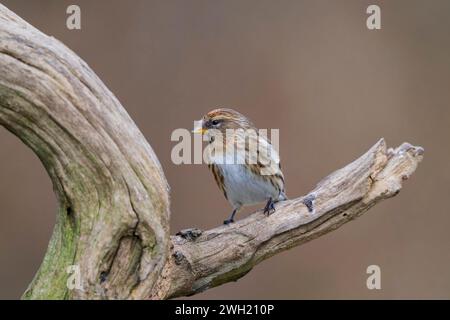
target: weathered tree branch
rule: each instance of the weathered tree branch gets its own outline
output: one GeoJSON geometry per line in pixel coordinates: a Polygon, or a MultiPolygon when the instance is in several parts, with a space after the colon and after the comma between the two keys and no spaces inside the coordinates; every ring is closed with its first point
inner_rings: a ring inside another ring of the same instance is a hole
{"type": "Polygon", "coordinates": [[[57,40],[40,32],[0,4],[0,124],[16,135],[36,153],[44,165],[52,180],[59,204],[57,221],[47,254],[39,271],[23,298],[123,298],[148,296],[165,262],[169,243],[168,228],[169,212],[168,187],[159,163],[151,148],[119,102],[94,73],[79,57],[57,40]],[[68,277],[67,268],[72,265],[78,266],[83,280],[83,290],[68,290],[66,283],[68,277]]]}
{"type": "Polygon", "coordinates": [[[387,150],[384,140],[380,140],[362,157],[327,177],[308,196],[276,204],[278,210],[268,217],[258,212],[230,226],[222,226],[208,231],[186,230],[170,238],[168,229],[169,209],[168,187],[163,172],[153,151],[119,102],[87,65],[77,56],[58,41],[41,33],[0,4],[0,123],[17,136],[37,154],[51,177],[59,204],[57,223],[45,258],[40,269],[23,297],[31,299],[41,298],[72,299],[112,298],[132,299],[149,298],[164,299],[193,294],[242,277],[258,263],[280,252],[313,239],[335,229],[365,212],[379,201],[396,195],[401,188],[402,181],[409,177],[422,159],[423,149],[405,144],[394,150],[387,150]],[[82,276],[82,290],[68,290],[66,283],[68,278],[67,267],[77,265],[82,276]],[[305,201],[313,201],[314,212],[307,211],[305,201]]]}
{"type": "Polygon", "coordinates": [[[394,150],[387,150],[384,140],[382,139],[365,154],[355,161],[325,178],[308,196],[279,203],[276,207],[276,212],[267,218],[261,211],[256,213],[230,226],[223,226],[204,232],[197,230],[186,230],[172,237],[171,257],[165,267],[153,297],[157,299],[191,295],[230,281],[234,281],[245,275],[258,263],[280,252],[314,239],[337,228],[362,214],[380,201],[397,195],[402,186],[402,181],[407,179],[415,170],[423,155],[423,149],[406,143],[394,150]],[[314,211],[310,213],[304,203],[304,199],[313,199],[314,211]]]}

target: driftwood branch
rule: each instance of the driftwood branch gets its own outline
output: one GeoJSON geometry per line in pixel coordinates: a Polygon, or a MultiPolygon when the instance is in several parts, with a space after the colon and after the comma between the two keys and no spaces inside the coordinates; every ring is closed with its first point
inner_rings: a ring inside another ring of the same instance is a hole
{"type": "Polygon", "coordinates": [[[276,212],[268,217],[258,212],[229,226],[223,226],[204,232],[195,229],[185,230],[175,236],[169,237],[169,203],[168,188],[163,172],[152,149],[118,101],[88,66],[75,54],[54,38],[46,36],[0,4],[0,124],[16,135],[37,154],[51,177],[59,205],[55,229],[42,265],[23,298],[86,299],[139,299],[143,298],[164,299],[194,294],[242,277],[258,263],[280,252],[320,236],[359,216],[380,201],[396,195],[422,159],[423,149],[405,144],[394,150],[387,148],[382,139],[360,158],[326,178],[307,196],[279,203],[276,212]],[[69,274],[66,269],[71,266],[79,267],[83,287],[70,290],[67,285],[69,274]],[[311,213],[305,205],[308,200],[314,209],[311,213]]]}
{"type": "Polygon", "coordinates": [[[423,155],[423,149],[406,143],[395,149],[386,149],[385,141],[381,139],[368,152],[352,163],[328,176],[307,196],[283,202],[277,204],[275,213],[267,218],[262,212],[258,212],[230,226],[223,226],[203,232],[199,230],[186,230],[172,237],[171,256],[164,269],[153,298],[157,299],[191,295],[230,281],[234,281],[245,275],[258,263],[280,252],[314,239],[339,227],[364,213],[379,201],[398,195],[404,181],[414,172],[423,155]],[[313,200],[314,209],[311,213],[303,202],[313,200]]]}
{"type": "Polygon", "coordinates": [[[168,187],[159,163],[153,151],[134,123],[118,101],[89,67],[78,56],[57,40],[40,32],[0,4],[0,124],[16,135],[36,153],[50,175],[59,204],[56,226],[45,258],[39,271],[23,298],[124,298],[148,296],[165,262],[169,243],[168,228],[169,212],[168,187]],[[68,290],[66,283],[69,275],[66,269],[71,266],[79,267],[83,290],[68,290]]]}

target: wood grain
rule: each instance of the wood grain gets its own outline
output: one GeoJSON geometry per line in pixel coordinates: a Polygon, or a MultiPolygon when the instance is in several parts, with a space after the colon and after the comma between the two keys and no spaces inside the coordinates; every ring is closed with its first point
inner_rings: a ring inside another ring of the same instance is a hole
{"type": "Polygon", "coordinates": [[[341,169],[336,171],[321,181],[313,191],[304,197],[277,203],[275,213],[267,217],[260,211],[229,226],[223,226],[203,232],[197,229],[191,230],[187,229],[172,237],[171,256],[158,282],[157,289],[151,298],[162,299],[192,295],[227,282],[234,281],[245,275],[258,263],[280,252],[314,239],[336,229],[359,216],[380,201],[397,195],[402,187],[402,182],[411,176],[423,156],[424,149],[405,143],[396,149],[387,149],[384,139],[380,139],[372,148],[359,158],[341,169]],[[312,199],[314,211],[310,212],[304,203],[306,199],[312,199]]]}
{"type": "Polygon", "coordinates": [[[52,180],[59,204],[56,226],[46,256],[38,273],[23,298],[128,298],[132,295],[145,296],[149,294],[165,262],[169,243],[169,205],[168,186],[158,160],[150,146],[119,102],[83,60],[59,41],[40,32],[0,4],[0,124],[16,135],[36,153],[44,165],[52,180]],[[68,277],[67,268],[70,264],[79,266],[83,282],[83,290],[68,291],[66,284],[68,277]]]}

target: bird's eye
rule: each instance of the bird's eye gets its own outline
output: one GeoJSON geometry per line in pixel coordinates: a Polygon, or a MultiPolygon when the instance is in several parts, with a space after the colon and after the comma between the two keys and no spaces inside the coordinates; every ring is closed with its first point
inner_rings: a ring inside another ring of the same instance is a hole
{"type": "Polygon", "coordinates": [[[212,125],[216,126],[217,125],[221,122],[218,120],[213,120],[212,123],[212,125]]]}

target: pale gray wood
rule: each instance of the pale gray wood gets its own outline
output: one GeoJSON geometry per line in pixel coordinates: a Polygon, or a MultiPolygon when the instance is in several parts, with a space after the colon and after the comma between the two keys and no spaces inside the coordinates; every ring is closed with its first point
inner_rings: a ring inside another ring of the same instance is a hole
{"type": "Polygon", "coordinates": [[[83,60],[59,41],[40,32],[0,4],[0,124],[16,135],[38,155],[50,175],[59,203],[57,222],[45,259],[33,282],[23,298],[123,298],[148,296],[165,262],[169,240],[169,205],[168,186],[158,160],[150,146],[119,102],[83,60]],[[80,267],[84,290],[69,291],[66,286],[68,275],[66,271],[69,265],[76,265],[80,267]]]}
{"type": "Polygon", "coordinates": [[[245,275],[258,263],[280,252],[314,239],[337,228],[362,214],[380,201],[397,195],[402,186],[402,182],[412,174],[423,157],[423,149],[406,143],[395,149],[386,149],[385,140],[381,139],[366,153],[358,159],[322,180],[308,196],[277,203],[275,213],[267,217],[260,211],[229,226],[223,226],[203,232],[197,229],[193,233],[185,229],[178,235],[172,237],[171,256],[158,283],[158,288],[153,294],[153,299],[170,298],[195,294],[230,281],[234,281],[245,275]],[[316,198],[313,202],[314,211],[310,213],[304,203],[305,198],[316,198]]]}

